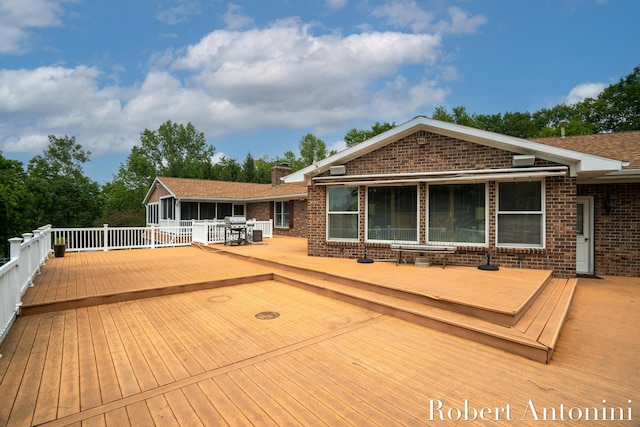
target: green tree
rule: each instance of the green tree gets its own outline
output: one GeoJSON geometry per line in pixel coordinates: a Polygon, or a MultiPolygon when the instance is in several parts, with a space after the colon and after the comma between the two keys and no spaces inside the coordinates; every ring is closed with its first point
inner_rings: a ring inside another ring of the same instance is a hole
{"type": "Polygon", "coordinates": [[[345,142],[347,147],[351,147],[358,144],[395,127],[395,123],[391,123],[391,124],[387,122],[383,123],[375,122],[369,130],[363,129],[358,129],[354,128],[347,132],[344,137],[345,142]]]}
{"type": "Polygon", "coordinates": [[[248,153],[243,163],[242,168],[242,181],[251,183],[252,182],[257,182],[257,174],[255,160],[252,155],[248,153]]]}
{"type": "Polygon", "coordinates": [[[587,121],[593,124],[596,128],[596,132],[617,132],[635,130],[640,130],[640,66],[636,66],[634,71],[618,82],[609,86],[602,91],[596,100],[585,100],[587,115],[587,121]]]}
{"type": "Polygon", "coordinates": [[[432,117],[434,120],[438,120],[446,122],[453,123],[454,119],[453,115],[449,113],[445,106],[437,106],[434,110],[432,117]]]}
{"type": "Polygon", "coordinates": [[[315,162],[323,159],[327,157],[327,148],[325,143],[320,139],[309,133],[299,140],[299,150],[302,161],[305,167],[315,162]]]}
{"type": "Polygon", "coordinates": [[[207,144],[203,133],[196,130],[192,124],[182,125],[169,120],[160,126],[157,131],[144,130],[140,135],[140,144],[133,147],[125,163],[120,166],[112,181],[103,187],[104,204],[101,221],[115,225],[143,225],[145,221],[145,212],[142,202],[154,179],[158,176],[179,177],[200,179],[211,178],[213,174],[211,160],[215,151],[214,147],[207,144]]]}
{"type": "Polygon", "coordinates": [[[211,179],[223,181],[238,182],[242,181],[243,173],[242,167],[240,165],[234,158],[224,156],[220,161],[213,166],[211,179]]]}
{"type": "Polygon", "coordinates": [[[102,199],[99,185],[84,175],[83,165],[89,161],[91,153],[83,149],[81,145],[77,143],[75,137],[65,136],[61,138],[50,135],[48,146],[41,155],[36,156],[29,162],[27,186],[34,198],[33,213],[36,224],[51,224],[58,227],[83,227],[92,226],[100,215],[102,199]]]}
{"type": "Polygon", "coordinates": [[[0,150],[0,239],[2,251],[0,253],[0,258],[8,257],[8,239],[21,236],[21,234],[45,224],[37,224],[31,221],[31,217],[28,213],[31,206],[31,198],[26,186],[26,180],[27,176],[24,170],[22,162],[6,159],[0,150]]]}
{"type": "Polygon", "coordinates": [[[157,131],[144,130],[140,135],[141,145],[141,152],[152,165],[156,175],[163,176],[202,179],[207,171],[215,152],[215,148],[207,144],[203,133],[196,130],[190,122],[185,126],[181,124],[173,123],[169,120],[160,126],[157,131]]]}

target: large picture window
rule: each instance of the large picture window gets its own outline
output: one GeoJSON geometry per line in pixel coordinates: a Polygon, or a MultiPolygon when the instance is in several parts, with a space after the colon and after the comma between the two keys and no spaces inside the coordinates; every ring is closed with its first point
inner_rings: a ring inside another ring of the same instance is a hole
{"type": "Polygon", "coordinates": [[[275,202],[275,211],[274,209],[275,216],[274,220],[276,228],[289,228],[289,204],[288,200],[283,202],[275,202]]]}
{"type": "Polygon", "coordinates": [[[541,180],[531,182],[499,182],[498,203],[498,232],[497,237],[499,246],[510,246],[543,247],[543,214],[543,188],[541,180]]]}
{"type": "Polygon", "coordinates": [[[486,186],[483,182],[478,184],[464,184],[430,185],[429,190],[428,223],[428,231],[427,240],[431,242],[449,242],[473,244],[486,244],[486,186]]]}
{"type": "Polygon", "coordinates": [[[358,240],[358,222],[359,218],[358,199],[358,187],[333,187],[328,189],[328,204],[327,235],[329,240],[358,240]]]}
{"type": "Polygon", "coordinates": [[[369,187],[367,195],[367,240],[396,241],[418,243],[418,197],[417,186],[386,186],[384,187],[369,187]]]}

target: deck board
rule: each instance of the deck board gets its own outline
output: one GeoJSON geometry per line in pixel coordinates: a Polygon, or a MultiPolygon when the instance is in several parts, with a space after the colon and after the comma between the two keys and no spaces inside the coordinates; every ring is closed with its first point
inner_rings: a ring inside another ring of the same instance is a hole
{"type": "MultiPolygon", "coordinates": [[[[539,406],[599,406],[604,398],[614,406],[627,407],[630,399],[635,413],[639,412],[640,340],[636,325],[640,324],[640,278],[600,280],[580,279],[551,364],[543,365],[506,352],[272,280],[19,317],[0,349],[0,425],[29,425],[44,421],[45,425],[234,425],[389,425],[454,424],[427,420],[430,401],[436,399],[451,407],[467,399],[476,406],[512,405],[515,417],[521,417],[529,398],[539,406]],[[279,311],[280,318],[260,321],[253,316],[260,311],[279,311]]],[[[136,283],[143,277],[162,285],[181,277],[194,282],[208,280],[206,274],[226,278],[248,271],[247,262],[193,248],[182,248],[186,251],[154,250],[149,264],[141,264],[142,254],[135,254],[136,266],[126,266],[118,284],[109,284],[107,278],[116,278],[117,265],[136,251],[119,251],[113,258],[107,253],[99,253],[89,275],[85,269],[91,254],[85,254],[67,265],[78,275],[77,283],[108,268],[113,274],[93,279],[85,288],[126,290],[128,286],[152,286],[136,283]],[[163,251],[182,255],[196,253],[190,260],[207,266],[168,261],[163,251]],[[176,271],[163,273],[162,263],[169,262],[176,271]],[[224,259],[226,269],[213,263],[224,259]]],[[[392,271],[402,271],[402,279],[449,272],[457,275],[456,267],[430,270],[403,265],[392,271]]],[[[38,286],[62,274],[46,272],[57,263],[51,259],[27,294],[44,296],[38,286]]],[[[394,266],[378,263],[360,271],[381,282],[394,266]]],[[[313,260],[314,268],[347,270],[355,261],[313,260]]],[[[514,421],[501,419],[493,425],[540,425],[532,419],[514,421]]],[[[84,286],[68,286],[67,295],[77,297],[84,286]]],[[[249,272],[271,270],[260,264],[249,272]]],[[[469,420],[465,425],[483,425],[469,420]]]]}

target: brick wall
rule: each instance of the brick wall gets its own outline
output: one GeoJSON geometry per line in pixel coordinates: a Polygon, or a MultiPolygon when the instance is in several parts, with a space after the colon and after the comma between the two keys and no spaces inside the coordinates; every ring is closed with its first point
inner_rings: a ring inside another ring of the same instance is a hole
{"type": "MultiPolygon", "coordinates": [[[[513,153],[424,131],[420,131],[345,164],[348,175],[361,174],[377,174],[511,168],[513,153]],[[426,138],[426,144],[420,146],[417,142],[417,137],[426,138]]],[[[568,277],[575,275],[575,260],[576,186],[574,177],[550,177],[545,179],[546,207],[546,249],[495,248],[496,182],[489,182],[489,219],[489,249],[492,255],[492,263],[504,266],[554,270],[555,276],[568,277]]],[[[308,253],[312,256],[358,258],[364,255],[364,220],[366,187],[359,186],[361,215],[359,225],[360,242],[326,242],[326,186],[310,186],[309,191],[309,202],[308,220],[309,234],[308,253]]],[[[468,248],[468,251],[448,257],[448,262],[464,265],[475,266],[486,262],[486,248],[468,248]]],[[[366,243],[367,257],[381,259],[392,259],[395,255],[389,248],[389,244],[366,243]]],[[[426,184],[420,182],[420,243],[425,243],[426,209],[426,184]]],[[[547,166],[552,164],[537,158],[535,166],[547,166]]]]}
{"type": "MultiPolygon", "coordinates": [[[[288,229],[274,228],[274,235],[283,235],[297,237],[307,237],[307,200],[293,200],[289,202],[293,204],[293,227],[288,229]]],[[[246,207],[246,217],[251,219],[252,218],[259,220],[269,220],[271,215],[273,202],[262,202],[258,203],[249,203],[246,207]]]]}
{"type": "Polygon", "coordinates": [[[640,277],[640,184],[636,183],[628,184],[600,184],[578,185],[578,196],[593,196],[594,210],[594,259],[595,275],[610,275],[636,277],[640,277]],[[608,194],[613,194],[617,197],[616,206],[609,211],[605,208],[605,201],[608,194]]]}

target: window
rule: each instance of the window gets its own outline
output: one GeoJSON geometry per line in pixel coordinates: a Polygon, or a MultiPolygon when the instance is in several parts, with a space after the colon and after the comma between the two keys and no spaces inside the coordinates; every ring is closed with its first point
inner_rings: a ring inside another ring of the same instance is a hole
{"type": "Polygon", "coordinates": [[[230,203],[218,203],[216,204],[217,208],[216,218],[219,219],[223,219],[228,216],[232,216],[232,204],[230,203]]]}
{"type": "Polygon", "coordinates": [[[476,244],[486,244],[486,184],[481,183],[477,184],[429,185],[428,230],[427,240],[431,242],[450,242],[476,244]]]}
{"type": "Polygon", "coordinates": [[[175,215],[174,210],[175,199],[172,197],[168,197],[170,198],[165,198],[161,200],[162,208],[161,210],[162,214],[162,218],[160,219],[171,220],[175,219],[175,215]]]}
{"type": "Polygon", "coordinates": [[[543,188],[541,180],[531,182],[499,182],[498,207],[498,246],[512,246],[543,247],[543,227],[544,223],[543,216],[543,188]]]}
{"type": "Polygon", "coordinates": [[[233,215],[236,216],[245,216],[245,206],[243,205],[233,205],[233,215]]]}
{"type": "Polygon", "coordinates": [[[198,219],[198,203],[192,202],[181,202],[181,220],[187,220],[198,219]]]}
{"type": "Polygon", "coordinates": [[[215,203],[200,203],[200,218],[201,220],[210,219],[215,219],[216,205],[215,203]]]}
{"type": "Polygon", "coordinates": [[[367,240],[395,241],[418,243],[418,197],[417,186],[405,186],[389,187],[369,187],[367,195],[367,240]]]}
{"type": "Polygon", "coordinates": [[[159,203],[153,203],[148,205],[147,206],[147,223],[150,224],[158,224],[159,218],[159,203]]]}
{"type": "Polygon", "coordinates": [[[358,200],[358,187],[334,187],[328,189],[328,204],[327,235],[329,240],[358,240],[358,223],[359,219],[358,200]]]}
{"type": "Polygon", "coordinates": [[[289,201],[283,202],[275,202],[275,228],[289,228],[289,201]]]}

